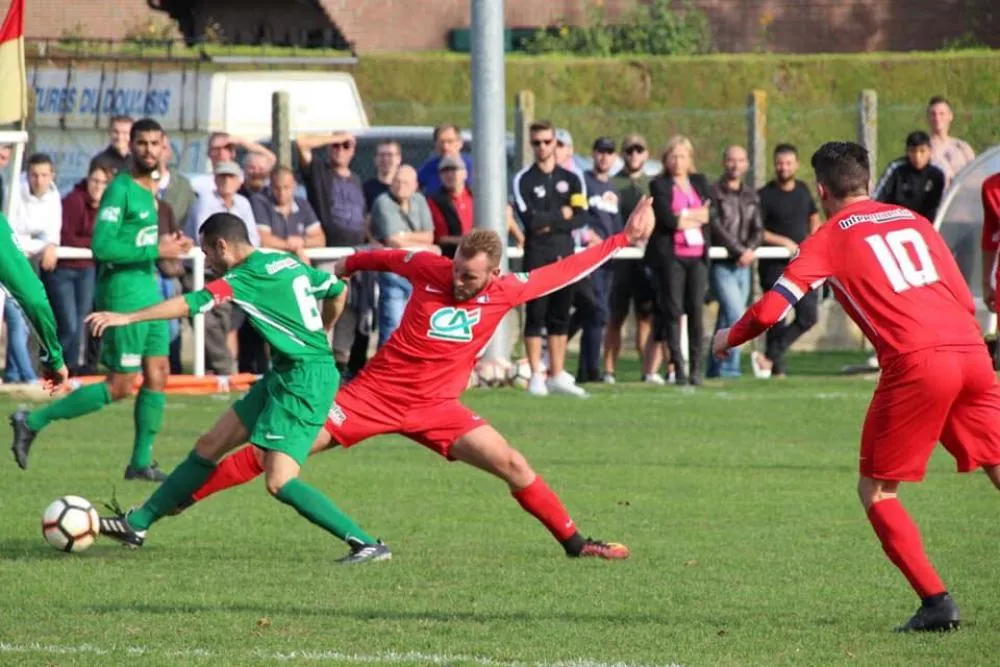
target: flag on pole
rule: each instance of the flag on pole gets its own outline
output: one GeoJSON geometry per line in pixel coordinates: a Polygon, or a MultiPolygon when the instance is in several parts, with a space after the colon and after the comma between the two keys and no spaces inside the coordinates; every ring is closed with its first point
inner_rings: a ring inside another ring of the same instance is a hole
{"type": "Polygon", "coordinates": [[[27,114],[27,94],[24,49],[24,0],[12,0],[6,16],[0,28],[0,123],[6,124],[23,121],[27,114]]]}

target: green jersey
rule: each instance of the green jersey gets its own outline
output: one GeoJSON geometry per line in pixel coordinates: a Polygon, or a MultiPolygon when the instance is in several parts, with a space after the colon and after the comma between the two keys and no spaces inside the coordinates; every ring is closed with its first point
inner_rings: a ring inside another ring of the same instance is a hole
{"type": "Polygon", "coordinates": [[[99,309],[126,312],[148,307],[162,300],[158,282],[156,264],[159,240],[157,202],[152,192],[135,181],[129,173],[121,172],[112,180],[101,199],[92,239],[93,254],[98,263],[98,278],[96,298],[99,309]]]}
{"type": "Polygon", "coordinates": [[[20,247],[16,237],[5,216],[0,211],[0,283],[21,306],[40,340],[41,345],[40,361],[53,370],[57,370],[64,365],[61,346],[58,339],[55,318],[42,283],[20,247]]]}
{"type": "Polygon", "coordinates": [[[345,284],[334,276],[304,264],[292,255],[281,251],[264,249],[254,251],[241,263],[233,267],[221,278],[210,283],[203,289],[184,296],[192,313],[206,312],[216,305],[231,300],[246,313],[254,327],[270,345],[275,368],[287,367],[303,359],[322,357],[331,358],[331,352],[317,300],[335,297],[345,290],[345,284]]]}

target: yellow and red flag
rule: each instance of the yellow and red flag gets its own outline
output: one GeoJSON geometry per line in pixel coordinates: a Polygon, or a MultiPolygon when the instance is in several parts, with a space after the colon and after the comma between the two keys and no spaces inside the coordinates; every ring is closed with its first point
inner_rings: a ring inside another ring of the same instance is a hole
{"type": "Polygon", "coordinates": [[[24,50],[24,0],[12,0],[6,16],[0,26],[0,123],[5,124],[18,122],[25,119],[27,110],[27,95],[24,50]]]}

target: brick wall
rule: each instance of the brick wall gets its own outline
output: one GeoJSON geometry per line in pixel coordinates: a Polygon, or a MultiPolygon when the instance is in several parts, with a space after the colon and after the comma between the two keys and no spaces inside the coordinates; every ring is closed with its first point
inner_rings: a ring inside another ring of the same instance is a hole
{"type": "MultiPolygon", "coordinates": [[[[164,24],[168,19],[164,13],[150,9],[144,0],[25,0],[25,31],[28,38],[58,38],[72,32],[92,39],[121,39],[131,27],[146,23],[152,18],[164,24]]],[[[5,16],[11,0],[0,0],[0,13],[5,16]]]]}
{"type": "MultiPolygon", "coordinates": [[[[896,51],[940,48],[944,42],[972,32],[980,42],[1000,48],[1000,4],[995,0],[695,0],[694,4],[707,13],[720,51],[837,52],[880,50],[896,51]]],[[[362,51],[446,49],[448,30],[470,24],[469,0],[202,0],[196,11],[198,31],[210,17],[221,24],[228,34],[253,35],[262,24],[277,30],[278,36],[318,30],[338,31],[362,51]]],[[[99,38],[122,38],[129,27],[165,14],[149,9],[144,0],[31,0],[25,4],[28,37],[56,37],[81,25],[86,35],[99,38]]],[[[576,0],[506,0],[506,24],[511,27],[547,25],[562,17],[574,23],[585,18],[587,3],[576,0]]],[[[612,18],[633,5],[633,0],[602,0],[612,18]]],[[[0,11],[5,11],[10,0],[0,0],[0,11]]]]}

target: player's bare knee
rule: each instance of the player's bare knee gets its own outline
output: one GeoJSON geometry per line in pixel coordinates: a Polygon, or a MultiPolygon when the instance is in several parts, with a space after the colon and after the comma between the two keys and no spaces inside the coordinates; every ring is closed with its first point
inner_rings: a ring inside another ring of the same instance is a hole
{"type": "Polygon", "coordinates": [[[296,477],[297,475],[280,472],[268,472],[265,477],[265,486],[268,493],[272,496],[277,496],[283,486],[296,477]]]}
{"type": "Polygon", "coordinates": [[[152,391],[162,392],[166,387],[167,380],[169,375],[169,363],[167,359],[158,359],[148,362],[144,373],[143,386],[152,391]]]}
{"type": "Polygon", "coordinates": [[[530,483],[534,479],[535,474],[532,468],[524,456],[517,450],[512,447],[508,446],[503,460],[501,473],[504,479],[512,486],[518,488],[522,488],[530,483]]]}
{"type": "Polygon", "coordinates": [[[135,376],[132,374],[117,374],[108,377],[107,382],[109,394],[112,401],[116,402],[129,397],[134,393],[135,376]]]}
{"type": "Polygon", "coordinates": [[[898,483],[893,481],[880,480],[862,476],[859,480],[857,489],[860,501],[866,511],[871,508],[871,506],[880,501],[896,497],[898,483]]]}

